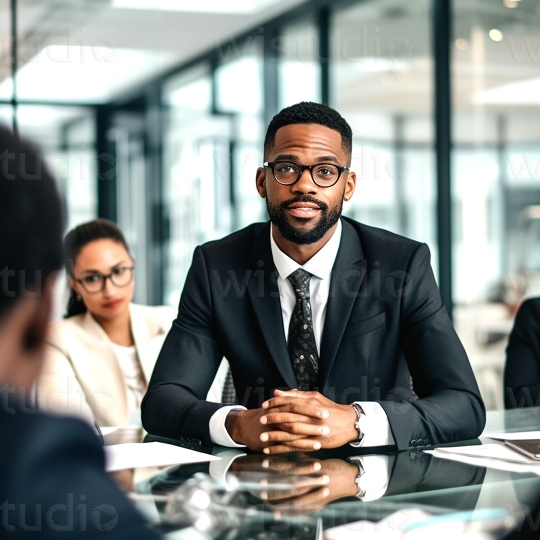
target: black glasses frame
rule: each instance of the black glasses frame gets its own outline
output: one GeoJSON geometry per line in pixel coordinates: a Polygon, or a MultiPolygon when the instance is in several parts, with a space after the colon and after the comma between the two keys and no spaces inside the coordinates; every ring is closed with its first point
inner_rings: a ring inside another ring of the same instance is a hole
{"type": "Polygon", "coordinates": [[[131,275],[130,280],[126,283],[122,285],[118,285],[113,279],[114,271],[109,273],[110,274],[103,275],[99,273],[93,274],[91,275],[99,275],[101,279],[101,286],[99,290],[93,291],[88,290],[87,286],[84,282],[84,279],[73,278],[77,282],[83,287],[88,294],[97,294],[101,293],[104,289],[106,284],[106,280],[110,279],[111,283],[116,287],[121,288],[128,286],[133,280],[135,266],[134,265],[130,267],[124,267],[124,266],[114,269],[116,270],[121,269],[129,270],[131,275]]]}
{"type": "Polygon", "coordinates": [[[302,165],[296,162],[292,161],[280,160],[282,161],[264,162],[262,166],[271,168],[274,178],[279,184],[288,186],[293,185],[298,182],[305,170],[309,170],[312,180],[318,187],[327,188],[334,186],[339,180],[343,172],[350,172],[350,167],[340,166],[333,163],[319,163],[312,165],[302,165]],[[332,184],[322,185],[316,181],[313,175],[313,168],[325,165],[335,167],[339,173],[336,179],[332,184]],[[297,179],[290,183],[285,183],[277,179],[275,172],[275,166],[280,163],[284,164],[288,163],[299,167],[297,179]]]}

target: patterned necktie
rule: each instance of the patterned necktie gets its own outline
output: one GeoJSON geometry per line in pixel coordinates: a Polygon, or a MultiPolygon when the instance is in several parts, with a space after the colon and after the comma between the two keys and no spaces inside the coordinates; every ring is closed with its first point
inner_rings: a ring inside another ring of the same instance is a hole
{"type": "Polygon", "coordinates": [[[296,303],[290,321],[288,337],[288,348],[290,357],[297,380],[298,388],[304,390],[311,390],[319,386],[318,365],[318,354],[313,326],[309,292],[309,285],[311,274],[300,268],[287,277],[292,284],[296,299],[296,303]]]}

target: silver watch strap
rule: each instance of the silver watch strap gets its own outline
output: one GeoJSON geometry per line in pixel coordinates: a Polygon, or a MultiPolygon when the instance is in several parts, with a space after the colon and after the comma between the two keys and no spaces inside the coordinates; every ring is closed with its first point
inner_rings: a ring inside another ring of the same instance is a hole
{"type": "Polygon", "coordinates": [[[349,444],[354,447],[358,447],[362,445],[364,436],[364,434],[361,429],[360,424],[360,418],[364,413],[362,407],[358,403],[354,402],[349,405],[355,410],[357,417],[356,421],[354,425],[358,433],[358,440],[355,442],[350,442],[349,444]]]}
{"type": "Polygon", "coordinates": [[[349,462],[356,464],[359,470],[358,474],[355,480],[355,483],[357,487],[357,492],[356,497],[360,499],[366,495],[366,490],[362,488],[360,484],[361,478],[365,471],[362,462],[361,458],[358,456],[352,456],[347,458],[349,462]]]}

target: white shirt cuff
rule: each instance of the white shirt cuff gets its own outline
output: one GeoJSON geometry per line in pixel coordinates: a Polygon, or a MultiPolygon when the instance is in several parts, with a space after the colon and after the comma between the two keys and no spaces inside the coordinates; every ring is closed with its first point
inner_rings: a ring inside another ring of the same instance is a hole
{"type": "Polygon", "coordinates": [[[246,410],[246,408],[240,405],[233,405],[231,406],[226,406],[222,407],[215,412],[210,419],[209,426],[210,436],[213,443],[222,446],[238,448],[245,447],[245,445],[238,444],[232,440],[225,426],[225,421],[229,412],[233,410],[246,410]]]}
{"type": "Polygon", "coordinates": [[[239,450],[222,450],[222,449],[212,453],[222,459],[209,462],[209,473],[212,478],[226,488],[232,487],[227,482],[227,474],[234,460],[242,456],[246,455],[246,453],[239,450]]]}
{"type": "Polygon", "coordinates": [[[386,455],[371,455],[367,456],[355,456],[348,459],[351,461],[360,461],[364,471],[360,478],[359,485],[360,489],[364,491],[364,495],[360,499],[366,502],[375,500],[381,498],[387,490],[390,476],[390,467],[394,462],[386,455]]]}
{"type": "Polygon", "coordinates": [[[357,402],[362,408],[364,413],[360,418],[360,427],[364,436],[360,446],[364,447],[372,447],[379,446],[394,445],[395,443],[391,430],[387,415],[379,402],[369,402],[359,401],[357,402]]]}

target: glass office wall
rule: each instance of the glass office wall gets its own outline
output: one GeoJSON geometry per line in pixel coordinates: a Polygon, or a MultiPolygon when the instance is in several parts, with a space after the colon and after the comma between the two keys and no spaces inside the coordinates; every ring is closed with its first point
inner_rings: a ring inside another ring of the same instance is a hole
{"type": "MultiPolygon", "coordinates": [[[[43,153],[45,161],[58,182],[59,189],[64,199],[68,229],[97,217],[97,198],[95,132],[94,115],[91,109],[79,107],[70,107],[27,105],[19,105],[16,114],[19,131],[22,136],[34,142],[43,153]]],[[[67,282],[62,276],[58,281],[55,293],[54,318],[60,318],[64,313],[67,300],[67,282]]],[[[12,128],[13,110],[9,105],[0,106],[0,122],[12,128]]]]}
{"type": "MultiPolygon", "coordinates": [[[[94,114],[91,109],[78,107],[19,105],[16,112],[18,128],[22,136],[28,138],[35,143],[44,154],[45,160],[58,180],[59,187],[64,196],[67,214],[67,227],[71,228],[77,224],[94,218],[97,214],[97,194],[94,114]]],[[[0,122],[12,128],[13,109],[8,105],[0,107],[0,122]]]]}
{"type": "Polygon", "coordinates": [[[212,155],[208,156],[208,145],[214,133],[211,114],[212,104],[212,79],[208,65],[200,65],[170,80],[164,87],[163,100],[166,111],[166,127],[164,141],[163,170],[164,174],[164,199],[169,228],[169,239],[165,247],[167,254],[167,267],[165,273],[165,301],[173,306],[177,304],[185,277],[189,268],[194,247],[212,236],[215,230],[215,188],[212,155]]]}
{"type": "Polygon", "coordinates": [[[224,150],[230,155],[229,166],[221,171],[221,184],[229,187],[231,210],[229,229],[235,230],[265,218],[265,207],[255,188],[255,175],[257,168],[263,163],[262,144],[264,133],[263,118],[264,110],[263,53],[261,37],[250,38],[235,59],[220,63],[215,74],[216,109],[215,113],[221,117],[228,118],[230,122],[230,130],[229,148],[224,150]]]}
{"type": "Polygon", "coordinates": [[[502,407],[502,374],[505,358],[506,339],[512,325],[512,315],[523,297],[540,294],[540,211],[540,109],[540,76],[539,51],[540,7],[537,2],[484,0],[473,2],[454,0],[454,37],[452,53],[454,148],[453,152],[454,294],[457,305],[455,320],[458,331],[475,366],[485,401],[489,408],[502,407]]]}
{"type": "MultiPolygon", "coordinates": [[[[36,104],[18,106],[20,130],[43,146],[66,195],[70,227],[98,214],[113,216],[125,230],[138,261],[138,301],[177,304],[195,246],[266,218],[266,208],[255,189],[255,170],[262,164],[265,121],[275,110],[302,100],[327,101],[347,118],[354,131],[353,165],[358,178],[356,195],[343,208],[346,215],[429,244],[436,278],[438,260],[433,111],[433,64],[431,0],[351,0],[307,3],[289,15],[246,28],[232,25],[229,36],[248,32],[227,42],[222,28],[201,47],[204,32],[178,45],[176,33],[186,14],[121,10],[104,3],[72,7],[65,3],[42,3],[20,11],[19,96],[36,104]],[[98,153],[110,155],[115,164],[111,181],[99,182],[98,153]],[[50,33],[46,36],[39,22],[46,19],[50,33]],[[320,57],[328,40],[329,59],[320,57]]],[[[506,340],[518,302],[526,295],[540,294],[540,61],[540,9],[534,0],[452,0],[452,185],[454,321],[478,376],[488,408],[502,406],[501,377],[506,340]]],[[[0,72],[0,118],[11,123],[9,65],[5,62],[0,72]]]]}
{"type": "Polygon", "coordinates": [[[398,1],[384,2],[370,1],[335,11],[332,18],[331,35],[332,60],[331,69],[331,103],[349,122],[353,130],[354,141],[352,166],[357,174],[357,188],[352,200],[345,204],[344,213],[369,225],[385,228],[427,243],[432,250],[432,263],[436,271],[437,259],[432,112],[432,69],[430,35],[430,6],[428,0],[416,0],[407,4],[398,1]]]}
{"type": "Polygon", "coordinates": [[[169,239],[166,246],[165,301],[174,305],[178,301],[195,247],[204,242],[221,237],[250,223],[264,219],[264,205],[255,189],[255,171],[262,162],[263,67],[261,43],[254,41],[239,54],[220,63],[213,69],[205,62],[167,81],[164,87],[163,102],[167,110],[164,146],[164,198],[169,227],[169,239]]]}
{"type": "Polygon", "coordinates": [[[279,54],[278,97],[279,109],[283,108],[302,101],[321,102],[321,65],[319,51],[319,32],[313,16],[312,18],[303,19],[300,23],[285,26],[279,36],[278,47],[279,54]]]}

